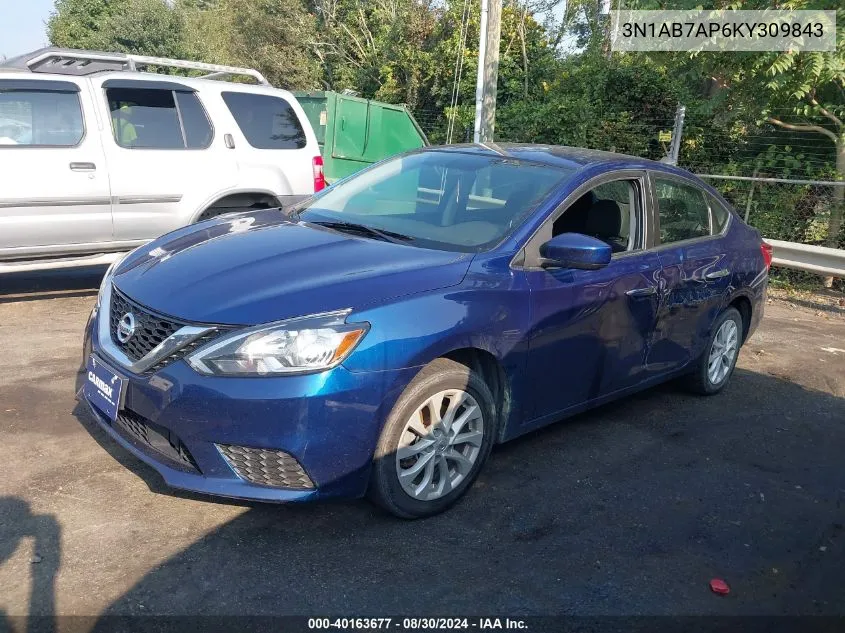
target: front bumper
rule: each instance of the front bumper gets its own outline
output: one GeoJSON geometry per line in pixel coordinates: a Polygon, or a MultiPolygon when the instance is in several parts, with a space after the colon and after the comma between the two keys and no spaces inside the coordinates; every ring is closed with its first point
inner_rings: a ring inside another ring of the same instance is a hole
{"type": "Polygon", "coordinates": [[[219,496],[280,502],[329,497],[358,497],[366,491],[373,454],[383,422],[403,389],[417,372],[417,368],[379,372],[350,372],[342,366],[317,374],[261,378],[208,377],[199,375],[181,359],[150,375],[132,373],[116,362],[97,343],[95,316],[86,328],[86,353],[93,352],[128,380],[120,415],[148,425],[149,437],[143,433],[128,433],[124,423],[112,423],[91,402],[85,401],[100,426],[123,447],[159,472],[169,486],[219,496]],[[241,477],[223,455],[227,446],[283,451],[297,461],[313,486],[292,488],[256,484],[241,477]]]}

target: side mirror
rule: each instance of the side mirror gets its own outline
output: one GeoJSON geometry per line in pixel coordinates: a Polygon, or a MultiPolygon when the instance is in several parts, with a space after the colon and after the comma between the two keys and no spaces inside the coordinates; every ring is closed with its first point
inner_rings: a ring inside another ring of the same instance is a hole
{"type": "Polygon", "coordinates": [[[553,238],[541,246],[539,250],[543,260],[541,264],[544,267],[554,267],[590,270],[600,269],[605,266],[611,261],[612,251],[611,247],[601,240],[578,233],[564,233],[553,238]]]}

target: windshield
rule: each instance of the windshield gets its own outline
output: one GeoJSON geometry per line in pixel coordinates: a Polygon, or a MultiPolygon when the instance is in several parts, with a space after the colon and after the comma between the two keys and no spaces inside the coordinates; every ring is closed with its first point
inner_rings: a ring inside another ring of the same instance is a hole
{"type": "Polygon", "coordinates": [[[329,188],[298,209],[299,219],[339,230],[355,230],[357,235],[398,241],[416,246],[466,252],[478,252],[494,246],[521,224],[526,217],[549,193],[554,187],[572,174],[571,170],[523,162],[505,157],[453,152],[432,151],[413,154],[385,162],[329,188]]]}

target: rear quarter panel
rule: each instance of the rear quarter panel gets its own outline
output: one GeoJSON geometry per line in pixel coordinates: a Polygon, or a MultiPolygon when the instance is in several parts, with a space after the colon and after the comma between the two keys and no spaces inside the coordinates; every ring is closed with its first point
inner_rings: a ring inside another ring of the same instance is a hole
{"type": "Polygon", "coordinates": [[[203,94],[207,95],[206,100],[214,102],[215,120],[222,123],[216,126],[217,134],[231,133],[235,142],[235,149],[231,150],[235,156],[238,164],[238,176],[233,191],[269,191],[280,197],[309,195],[314,194],[312,158],[321,155],[316,136],[309,120],[297,99],[288,91],[265,86],[242,85],[220,82],[221,86],[203,87],[203,94]],[[295,113],[305,133],[307,145],[300,149],[258,149],[250,146],[222,97],[222,93],[235,91],[266,95],[283,99],[288,102],[295,113]]]}

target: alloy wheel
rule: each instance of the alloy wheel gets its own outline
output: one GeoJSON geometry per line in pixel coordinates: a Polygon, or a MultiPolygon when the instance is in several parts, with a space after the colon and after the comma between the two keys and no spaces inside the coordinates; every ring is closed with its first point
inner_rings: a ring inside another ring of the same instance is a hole
{"type": "Polygon", "coordinates": [[[718,385],[726,379],[732,367],[738,351],[738,328],[736,322],[731,319],[726,319],[717,331],[711,346],[708,362],[708,378],[712,385],[718,385]]]}
{"type": "Polygon", "coordinates": [[[436,393],[419,406],[409,418],[401,435],[396,453],[396,471],[403,490],[412,498],[423,501],[432,501],[443,497],[460,485],[470,472],[479,455],[484,435],[484,423],[482,409],[472,395],[460,389],[450,389],[436,393]]]}

